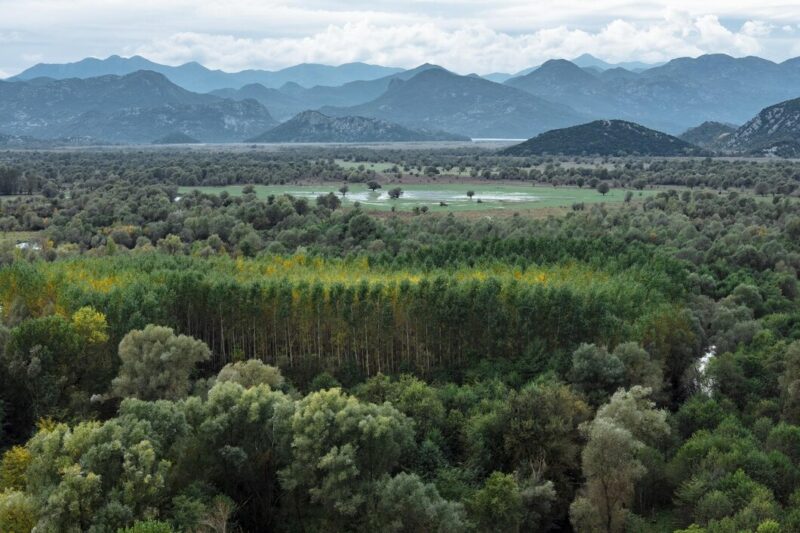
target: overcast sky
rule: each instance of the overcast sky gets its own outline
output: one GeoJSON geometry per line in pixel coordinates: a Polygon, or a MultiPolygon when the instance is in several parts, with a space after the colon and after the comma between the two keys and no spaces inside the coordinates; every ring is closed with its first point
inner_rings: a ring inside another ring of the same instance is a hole
{"type": "Polygon", "coordinates": [[[264,0],[0,0],[0,78],[14,74],[38,62],[58,63],[78,60],[87,56],[130,55],[139,54],[161,63],[178,64],[195,60],[207,66],[231,71],[249,68],[275,69],[303,62],[334,64],[359,61],[406,68],[430,61],[462,73],[514,72],[552,58],[571,58],[586,52],[609,61],[637,60],[651,62],[718,51],[736,56],[757,55],[778,61],[800,55],[800,0],[443,0],[435,1],[419,0],[315,0],[288,2],[264,0]]]}

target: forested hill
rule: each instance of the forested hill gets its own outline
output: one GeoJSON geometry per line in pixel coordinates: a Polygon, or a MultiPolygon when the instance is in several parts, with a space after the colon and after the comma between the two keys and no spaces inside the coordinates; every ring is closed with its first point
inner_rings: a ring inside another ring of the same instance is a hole
{"type": "Polygon", "coordinates": [[[577,155],[604,155],[681,156],[702,154],[703,150],[680,139],[630,122],[615,120],[601,120],[577,126],[549,131],[503,151],[504,155],[524,156],[548,154],[577,155]]]}
{"type": "Polygon", "coordinates": [[[679,136],[679,138],[691,144],[711,150],[717,150],[723,148],[726,143],[737,128],[733,125],[710,121],[708,121],[689,129],[679,136]]]}
{"type": "Polygon", "coordinates": [[[389,142],[470,140],[466,137],[444,133],[436,133],[413,130],[384,120],[353,116],[341,117],[330,117],[315,111],[306,111],[262,134],[251,139],[250,142],[313,142],[317,143],[328,142],[338,143],[351,142],[389,142]]]}

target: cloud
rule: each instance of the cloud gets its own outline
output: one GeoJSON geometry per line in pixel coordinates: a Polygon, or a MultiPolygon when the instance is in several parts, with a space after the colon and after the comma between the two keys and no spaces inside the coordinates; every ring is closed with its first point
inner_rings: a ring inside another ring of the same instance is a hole
{"type": "Polygon", "coordinates": [[[794,33],[780,28],[800,26],[800,14],[788,0],[491,0],[300,0],[137,0],[0,0],[0,69],[18,71],[31,65],[26,57],[42,56],[46,62],[74,61],[84,57],[139,53],[172,64],[194,59],[228,71],[246,68],[277,68],[303,61],[337,63],[358,60],[408,66],[431,60],[458,71],[507,71],[526,67],[552,57],[570,57],[588,52],[607,60],[638,60],[659,61],[682,55],[722,52],[738,55],[757,53],[773,59],[786,59],[795,49],[794,33]]]}
{"type": "Polygon", "coordinates": [[[411,68],[425,62],[433,62],[463,73],[503,71],[514,72],[552,58],[571,58],[587,52],[610,61],[642,60],[654,62],[667,60],[677,56],[694,56],[709,52],[743,55],[758,54],[763,48],[759,39],[769,38],[773,27],[763,21],[749,20],[736,30],[727,29],[713,14],[694,17],[682,12],[669,12],[658,21],[637,23],[619,19],[613,20],[592,32],[563,25],[519,33],[501,32],[476,21],[454,29],[444,28],[434,21],[391,25],[382,25],[369,21],[332,25],[319,32],[299,37],[257,38],[194,32],[177,33],[127,50],[157,61],[174,64],[195,60],[210,67],[226,70],[240,70],[246,68],[279,68],[303,62],[334,64],[359,61],[411,68]]]}

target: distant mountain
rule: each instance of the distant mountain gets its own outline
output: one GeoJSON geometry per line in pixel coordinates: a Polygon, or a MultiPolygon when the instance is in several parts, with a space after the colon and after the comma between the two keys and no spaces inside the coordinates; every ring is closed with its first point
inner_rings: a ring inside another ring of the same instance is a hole
{"type": "Polygon", "coordinates": [[[469,140],[465,137],[444,133],[434,133],[412,130],[396,124],[377,119],[353,116],[341,117],[330,117],[316,111],[306,111],[258,136],[248,142],[398,142],[421,141],[469,140]]]}
{"type": "Polygon", "coordinates": [[[590,116],[601,118],[616,118],[621,116],[620,106],[616,102],[615,96],[611,91],[597,75],[591,73],[569,61],[563,60],[552,60],[545,63],[539,68],[526,75],[507,80],[506,85],[519,89],[548,100],[562,103],[590,116]]]}
{"type": "Polygon", "coordinates": [[[154,141],[152,144],[159,145],[186,144],[196,144],[200,143],[200,141],[184,133],[180,132],[174,132],[169,134],[154,141]]]}
{"type": "Polygon", "coordinates": [[[56,79],[79,78],[83,79],[109,75],[123,76],[141,70],[147,70],[163,74],[172,82],[186,89],[197,92],[207,92],[218,89],[231,88],[237,89],[249,84],[258,83],[270,88],[276,88],[291,82],[307,87],[318,85],[340,85],[357,80],[370,80],[401,72],[403,69],[356,63],[333,66],[313,64],[301,64],[277,71],[257,70],[247,70],[239,72],[227,72],[209,69],[195,62],[191,62],[178,66],[169,66],[156,63],[139,56],[127,58],[114,55],[105,59],[87,58],[77,62],[62,64],[37,64],[11,79],[24,81],[42,77],[56,79]]]}
{"type": "Polygon", "coordinates": [[[374,80],[364,81],[355,81],[339,86],[328,86],[320,85],[306,89],[295,83],[289,83],[280,88],[281,92],[303,103],[302,109],[318,109],[326,106],[341,107],[355,106],[374,100],[386,92],[393,81],[400,80],[407,80],[422,72],[433,69],[442,69],[440,67],[426,63],[415,68],[374,80]]]}
{"type": "Polygon", "coordinates": [[[394,79],[384,94],[370,102],[356,106],[340,108],[323,108],[324,113],[336,116],[363,116],[395,122],[410,128],[450,132],[475,138],[524,138],[549,129],[571,125],[580,122],[586,118],[567,106],[552,103],[519,90],[480,78],[456,75],[441,68],[430,68],[407,80],[394,79]]]}
{"type": "Polygon", "coordinates": [[[89,137],[108,142],[150,142],[171,133],[178,132],[209,142],[221,142],[242,140],[273,126],[276,122],[262,105],[252,100],[237,102],[210,95],[197,94],[178,87],[161,74],[147,71],[141,71],[123,76],[102,76],[97,78],[56,80],[39,78],[28,82],[0,82],[0,130],[12,135],[25,135],[46,139],[65,137],[89,137]]]}
{"type": "Polygon", "coordinates": [[[609,63],[595,57],[587,53],[573,59],[571,62],[582,68],[596,68],[602,71],[612,69],[621,68],[630,71],[643,71],[660,65],[663,63],[646,63],[637,61],[616,63],[609,63]]]}
{"type": "Polygon", "coordinates": [[[759,58],[735,58],[720,54],[688,58],[681,58],[639,73],[619,68],[606,70],[596,75],[566,61],[552,61],[526,75],[509,79],[505,83],[546,99],[573,107],[577,110],[596,117],[626,119],[671,133],[680,133],[702,121],[713,121],[725,123],[743,123],[765,106],[797,96],[800,92],[800,61],[789,61],[779,64],[759,58]]]}
{"type": "Polygon", "coordinates": [[[252,99],[257,101],[267,108],[271,115],[278,120],[286,120],[301,111],[310,107],[301,100],[277,89],[272,88],[268,88],[260,84],[248,84],[239,89],[220,89],[209,93],[220,97],[239,101],[248,99],[252,99]]]}
{"type": "Polygon", "coordinates": [[[720,149],[728,139],[736,130],[735,126],[712,121],[708,121],[689,129],[678,137],[691,144],[704,148],[715,150],[720,149]]]}
{"type": "MultiPolygon", "coordinates": [[[[624,62],[615,64],[606,62],[595,57],[589,54],[584,54],[570,61],[575,65],[590,72],[599,74],[608,70],[626,70],[633,73],[637,73],[650,68],[661,65],[663,63],[656,63],[652,64],[641,62],[624,62]]],[[[544,65],[539,65],[524,69],[513,74],[509,73],[496,72],[481,76],[485,79],[499,83],[503,83],[510,79],[525,76],[535,71],[544,65]]]]}
{"type": "Polygon", "coordinates": [[[785,157],[800,157],[800,97],[765,108],[749,121],[733,133],[724,147],[731,151],[785,157]]]}
{"type": "Polygon", "coordinates": [[[660,156],[677,156],[700,155],[704,153],[701,149],[673,136],[633,123],[619,120],[602,120],[567,128],[549,131],[518,145],[508,148],[501,153],[508,155],[524,156],[549,154],[618,156],[625,155],[660,156]]]}

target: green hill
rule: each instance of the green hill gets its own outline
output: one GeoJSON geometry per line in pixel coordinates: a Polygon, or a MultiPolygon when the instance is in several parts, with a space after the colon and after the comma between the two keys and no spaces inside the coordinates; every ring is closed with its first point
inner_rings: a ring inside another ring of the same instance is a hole
{"type": "Polygon", "coordinates": [[[691,144],[713,150],[721,148],[732,134],[736,131],[736,127],[728,124],[712,121],[707,121],[697,126],[689,129],[678,137],[691,144]]]}
{"type": "Polygon", "coordinates": [[[549,131],[522,143],[503,150],[503,154],[520,156],[550,154],[577,155],[601,155],[605,156],[628,155],[661,156],[676,156],[699,155],[705,153],[702,149],[670,135],[634,123],[618,120],[601,120],[566,128],[549,131]]]}

